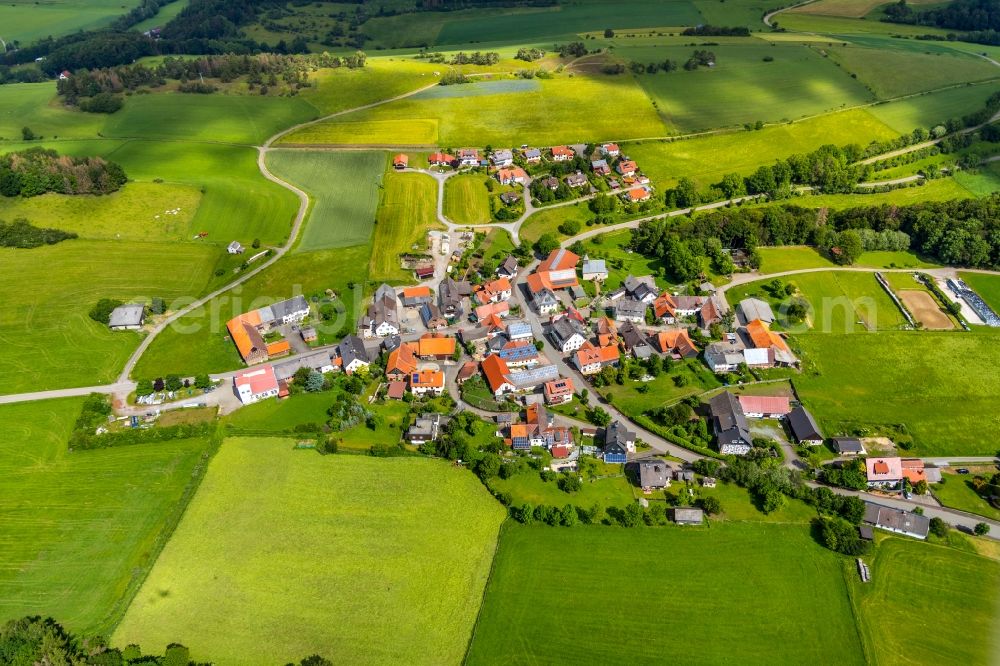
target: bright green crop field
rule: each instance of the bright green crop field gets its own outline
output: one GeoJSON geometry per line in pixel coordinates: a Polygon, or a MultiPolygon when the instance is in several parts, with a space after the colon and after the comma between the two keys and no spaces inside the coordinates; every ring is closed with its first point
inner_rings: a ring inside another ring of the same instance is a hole
{"type": "Polygon", "coordinates": [[[853,563],[845,562],[854,604],[863,620],[858,625],[875,663],[893,666],[907,664],[992,664],[1000,650],[1000,605],[995,591],[1000,588],[1000,563],[978,554],[897,537],[881,539],[870,565],[874,580],[868,584],[860,583],[854,573],[853,563]]]}
{"type": "Polygon", "coordinates": [[[854,427],[905,424],[916,443],[911,453],[920,456],[951,455],[993,455],[997,450],[991,434],[1000,426],[1000,419],[992,405],[1000,386],[1000,378],[991,364],[981,361],[990,358],[1000,338],[993,330],[974,333],[910,331],[844,334],[802,334],[793,338],[807,368],[794,381],[798,395],[816,417],[827,436],[841,434],[854,427]]]}
{"type": "Polygon", "coordinates": [[[363,456],[320,456],[311,450],[293,450],[294,439],[235,438],[224,441],[184,518],[111,639],[114,644],[158,645],[178,640],[192,649],[192,658],[227,663],[280,663],[318,652],[338,663],[458,663],[462,659],[482,596],[504,512],[469,471],[438,461],[410,458],[376,459],[363,456]]]}
{"type": "Polygon", "coordinates": [[[0,568],[0,621],[31,614],[54,617],[70,630],[88,635],[110,632],[163,543],[165,528],[179,518],[184,496],[198,481],[193,475],[210,446],[203,440],[182,440],[90,451],[68,452],[66,442],[80,410],[80,398],[0,406],[0,547],[4,554],[0,568]]]}
{"type": "Polygon", "coordinates": [[[300,96],[322,112],[328,114],[392,98],[436,83],[437,79],[432,72],[441,70],[441,66],[408,58],[394,57],[368,57],[365,68],[359,69],[342,68],[319,70],[310,77],[314,87],[302,90],[300,96]]]}
{"type": "Polygon", "coordinates": [[[484,174],[460,174],[450,178],[445,182],[444,199],[444,213],[447,218],[457,224],[466,224],[470,225],[489,222],[491,218],[489,195],[484,183],[490,177],[484,174]]]}
{"type": "Polygon", "coordinates": [[[405,283],[413,279],[413,273],[400,267],[400,255],[409,252],[425,250],[427,246],[427,231],[433,229],[443,229],[436,216],[438,185],[434,179],[424,174],[389,171],[384,177],[380,203],[376,215],[369,274],[370,279],[375,282],[390,281],[398,283],[405,283]]]}
{"type": "Polygon", "coordinates": [[[141,338],[135,332],[113,332],[89,318],[87,314],[100,298],[147,299],[158,295],[169,302],[180,297],[195,297],[204,291],[220,253],[218,247],[193,243],[94,241],[80,239],[34,249],[0,249],[0,301],[5,305],[0,312],[0,343],[6,351],[0,358],[0,376],[6,378],[0,392],[13,393],[106,383],[113,380],[141,338]]]}
{"type": "Polygon", "coordinates": [[[22,127],[28,127],[37,135],[46,139],[95,138],[107,119],[103,114],[92,114],[68,110],[57,101],[55,85],[51,83],[36,83],[34,84],[9,84],[3,86],[3,95],[0,95],[0,141],[22,141],[22,127]]]}
{"type": "Polygon", "coordinates": [[[494,568],[468,657],[468,664],[535,663],[656,663],[667,654],[678,663],[731,663],[735,653],[742,664],[820,663],[835,653],[840,664],[865,664],[849,600],[840,557],[814,543],[804,525],[771,525],[756,523],[713,523],[710,529],[677,527],[627,529],[608,527],[567,529],[509,524],[504,527],[494,568]],[[751,621],[747,613],[770,621],[751,621]]]}
{"type": "Polygon", "coordinates": [[[320,250],[368,243],[371,237],[387,156],[380,152],[332,152],[300,151],[272,151],[267,154],[268,166],[275,174],[307,192],[312,200],[312,206],[297,246],[298,251],[320,250]]]}
{"type": "Polygon", "coordinates": [[[80,30],[94,29],[108,24],[140,3],[136,0],[50,0],[46,2],[37,2],[30,0],[7,0],[0,8],[0,38],[9,44],[14,41],[20,41],[23,47],[41,38],[66,34],[80,30]]]}

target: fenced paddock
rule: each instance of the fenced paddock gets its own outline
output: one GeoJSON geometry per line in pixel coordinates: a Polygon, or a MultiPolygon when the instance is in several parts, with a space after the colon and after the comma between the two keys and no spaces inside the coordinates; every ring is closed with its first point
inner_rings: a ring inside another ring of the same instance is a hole
{"type": "Polygon", "coordinates": [[[898,296],[917,321],[921,323],[926,330],[954,330],[954,323],[941,309],[939,305],[928,292],[921,290],[898,290],[898,296]]]}

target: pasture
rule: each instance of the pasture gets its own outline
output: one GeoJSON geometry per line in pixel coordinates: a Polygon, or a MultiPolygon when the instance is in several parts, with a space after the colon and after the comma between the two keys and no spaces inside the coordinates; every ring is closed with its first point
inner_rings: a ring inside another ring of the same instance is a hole
{"type": "Polygon", "coordinates": [[[680,176],[687,175],[703,188],[718,182],[729,173],[748,175],[761,166],[797,153],[809,152],[825,144],[845,145],[851,143],[865,144],[874,139],[888,139],[896,136],[896,132],[870,115],[867,111],[855,109],[821,116],[799,122],[768,126],[758,131],[743,131],[672,141],[646,141],[623,146],[623,150],[638,163],[639,167],[660,188],[672,187],[680,176]]]}
{"type": "Polygon", "coordinates": [[[566,238],[563,234],[557,228],[564,223],[572,220],[578,222],[581,226],[581,231],[585,230],[585,223],[595,216],[589,209],[586,202],[580,202],[572,205],[542,208],[527,218],[520,228],[519,235],[524,241],[532,243],[547,233],[551,233],[560,238],[566,238]]]}
{"type": "Polygon", "coordinates": [[[471,664],[522,663],[635,663],[663,661],[665,649],[679,663],[730,663],[735,653],[743,664],[820,663],[833,653],[841,664],[861,664],[865,661],[848,598],[840,557],[814,543],[804,525],[713,523],[711,529],[680,527],[623,529],[614,527],[558,528],[505,524],[494,568],[467,661],[471,664]],[[748,608],[757,617],[770,619],[755,623],[753,631],[747,631],[748,608]]]}
{"type": "Polygon", "coordinates": [[[229,371],[240,368],[243,364],[225,327],[226,322],[235,315],[302,293],[307,296],[320,295],[327,289],[333,289],[340,297],[345,307],[344,317],[327,322],[315,322],[321,339],[339,334],[344,327],[353,328],[356,315],[367,302],[363,295],[371,246],[361,246],[290,254],[239,287],[210,301],[207,305],[180,319],[161,333],[153,342],[138,363],[133,374],[137,378],[152,378],[175,372],[189,375],[229,371]]]}
{"type": "Polygon", "coordinates": [[[386,159],[386,154],[379,152],[278,151],[267,152],[267,166],[275,174],[303,190],[311,197],[311,207],[295,251],[303,252],[364,244],[370,242],[386,159]]]}
{"type": "Polygon", "coordinates": [[[489,175],[482,173],[475,174],[462,174],[450,177],[445,183],[444,194],[443,212],[448,219],[457,224],[470,225],[491,222],[491,215],[489,193],[484,183],[490,179],[489,175]]]}
{"type": "Polygon", "coordinates": [[[292,449],[294,439],[234,438],[223,442],[196,497],[111,639],[114,644],[160,645],[178,640],[191,648],[192,658],[227,663],[280,663],[316,652],[338,663],[457,663],[462,659],[488,576],[503,510],[470,472],[439,461],[413,458],[375,459],[363,456],[319,456],[316,452],[292,449]]]}
{"type": "Polygon", "coordinates": [[[432,73],[441,69],[440,65],[399,57],[373,57],[369,55],[364,68],[356,69],[342,68],[318,70],[310,75],[312,87],[302,90],[300,96],[324,114],[340,112],[354,107],[389,99],[437,83],[432,73]]]}
{"type": "MultiPolygon", "coordinates": [[[[882,4],[881,0],[820,0],[815,2],[795,8],[789,11],[796,13],[855,18],[864,17],[877,7],[882,4]]],[[[915,5],[930,4],[935,0],[917,0],[909,4],[915,5]]]]}
{"type": "Polygon", "coordinates": [[[135,332],[114,332],[89,318],[87,313],[100,298],[135,299],[164,298],[169,305],[174,299],[194,297],[204,292],[221,251],[217,247],[192,243],[157,242],[95,241],[80,239],[34,249],[0,249],[0,302],[5,303],[0,315],[0,343],[6,351],[0,358],[0,376],[6,378],[0,392],[11,393],[100,384],[113,380],[141,338],[135,332]]]}
{"type": "Polygon", "coordinates": [[[986,99],[996,90],[995,86],[986,85],[968,85],[922,94],[888,103],[878,104],[869,108],[867,112],[893,129],[901,133],[911,132],[915,128],[920,127],[929,129],[952,118],[959,118],[964,115],[982,108],[986,99]]]}
{"type": "MultiPolygon", "coordinates": [[[[0,97],[0,142],[22,141],[22,127],[27,126],[38,136],[48,139],[95,138],[107,120],[103,114],[92,114],[68,110],[57,100],[55,85],[51,82],[24,84],[8,84],[3,86],[3,93],[0,97]]],[[[1,13],[6,7],[0,6],[1,13]]]]}
{"type": "Polygon", "coordinates": [[[1000,190],[1000,162],[993,162],[971,170],[957,171],[953,179],[958,183],[976,196],[987,196],[1000,190]]]}
{"type": "MultiPolygon", "coordinates": [[[[709,48],[717,57],[714,68],[701,67],[694,71],[677,70],[671,73],[642,74],[635,77],[666,121],[683,132],[694,132],[761,121],[786,121],[863,104],[874,99],[864,87],[814,50],[795,44],[772,45],[756,40],[745,40],[737,44],[721,44],[709,48]]],[[[616,49],[615,56],[644,63],[661,62],[666,58],[682,64],[692,55],[692,47],[678,46],[623,47],[616,49]]]]}
{"type": "Polygon", "coordinates": [[[828,437],[847,433],[856,428],[867,428],[872,432],[879,432],[903,424],[916,441],[911,454],[921,456],[950,455],[994,455],[996,447],[990,434],[1000,427],[1000,418],[993,407],[994,396],[1000,388],[1000,377],[991,363],[981,363],[982,359],[990,358],[999,338],[994,330],[973,334],[954,332],[887,331],[874,334],[804,334],[795,336],[794,340],[804,364],[803,373],[793,379],[799,397],[810,409],[828,437]]]}
{"type": "Polygon", "coordinates": [[[116,18],[139,4],[138,0],[52,0],[43,3],[30,0],[9,0],[0,6],[0,38],[9,44],[18,40],[23,47],[36,40],[51,36],[56,37],[78,31],[98,28],[110,23],[116,18]]]}
{"type": "MultiPolygon", "coordinates": [[[[845,194],[811,194],[793,198],[790,203],[815,208],[825,207],[841,209],[853,207],[865,207],[885,204],[908,205],[925,201],[944,201],[968,198],[974,195],[955,177],[946,177],[927,181],[920,181],[914,185],[885,192],[880,192],[845,194]]],[[[916,171],[915,167],[910,173],[916,171]]],[[[883,178],[880,174],[877,178],[883,178]]]]}
{"type": "Polygon", "coordinates": [[[108,633],[119,619],[181,512],[201,476],[197,471],[210,445],[204,440],[182,440],[69,453],[66,444],[83,399],[66,399],[0,406],[0,547],[5,555],[0,569],[0,621],[32,614],[52,616],[70,630],[89,635],[108,633]]]}
{"type": "Polygon", "coordinates": [[[389,171],[384,177],[380,203],[377,212],[368,277],[374,282],[389,281],[397,283],[412,281],[412,272],[401,269],[399,257],[404,253],[427,249],[427,230],[444,228],[437,219],[437,181],[424,174],[389,171]]]}
{"type": "Polygon", "coordinates": [[[526,143],[545,146],[561,143],[585,143],[590,141],[661,136],[670,133],[641,89],[630,76],[564,74],[540,81],[540,89],[484,95],[421,98],[416,96],[349,113],[292,133],[282,139],[288,143],[356,143],[386,145],[423,145],[435,142],[430,132],[432,122],[437,128],[436,142],[443,146],[519,145],[526,143]],[[623,123],[614,108],[628,108],[629,123],[623,123]],[[362,138],[352,138],[356,132],[363,129],[362,138]]]}
{"type": "MultiPolygon", "coordinates": [[[[1000,587],[1000,567],[996,561],[972,552],[892,536],[881,539],[871,564],[873,581],[862,585],[855,576],[849,575],[852,601],[860,616],[859,629],[875,663],[890,665],[920,663],[986,664],[992,662],[1000,649],[1000,634],[997,630],[1000,607],[995,591],[1000,587]]],[[[853,563],[845,563],[844,568],[853,574],[853,563]]]]}
{"type": "Polygon", "coordinates": [[[24,218],[39,226],[52,227],[74,232],[87,239],[158,240],[188,240],[192,236],[191,224],[201,200],[201,194],[196,187],[189,185],[142,182],[130,182],[117,192],[106,195],[64,195],[51,193],[29,198],[0,198],[0,218],[7,221],[24,218]]]}
{"type": "MultiPolygon", "coordinates": [[[[760,273],[768,274],[816,268],[833,268],[837,266],[816,248],[809,246],[780,246],[776,247],[757,247],[761,260],[760,273]]],[[[937,265],[922,259],[910,252],[871,251],[862,253],[854,265],[860,267],[885,268],[922,268],[933,267],[937,265]]],[[[783,279],[795,281],[798,276],[789,276],[783,279]]]]}
{"type": "MultiPolygon", "coordinates": [[[[936,484],[932,487],[933,495],[945,506],[980,515],[1000,521],[1000,509],[995,508],[975,491],[972,485],[971,476],[958,475],[949,468],[944,468],[942,477],[945,482],[936,484]]],[[[993,474],[991,468],[989,474],[993,474]]]]}

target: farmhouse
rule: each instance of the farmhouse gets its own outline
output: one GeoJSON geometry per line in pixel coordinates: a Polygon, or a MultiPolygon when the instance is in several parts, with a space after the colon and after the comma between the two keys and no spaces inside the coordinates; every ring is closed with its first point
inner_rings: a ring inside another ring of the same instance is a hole
{"type": "Polygon", "coordinates": [[[436,304],[430,303],[426,303],[421,306],[420,313],[421,319],[425,327],[429,330],[436,330],[442,328],[447,327],[448,323],[446,318],[441,314],[440,309],[436,304]]]}
{"type": "Polygon", "coordinates": [[[364,369],[370,365],[369,358],[367,351],[362,340],[358,336],[348,335],[339,344],[337,348],[341,363],[342,370],[349,375],[364,369]]]}
{"type": "Polygon", "coordinates": [[[560,301],[552,289],[546,285],[542,277],[537,273],[530,274],[526,281],[528,288],[530,301],[532,305],[539,314],[549,314],[555,312],[560,306],[560,301]]]}
{"type": "Polygon", "coordinates": [[[701,308],[698,313],[698,320],[699,326],[703,329],[707,329],[714,324],[722,322],[722,317],[719,306],[714,296],[707,299],[701,308]]]}
{"type": "Polygon", "coordinates": [[[499,302],[491,302],[476,308],[474,314],[476,321],[482,322],[489,319],[494,316],[503,318],[509,314],[509,304],[504,300],[499,302]]]}
{"type": "Polygon", "coordinates": [[[616,322],[626,322],[643,323],[645,320],[645,315],[647,308],[646,304],[629,297],[621,299],[614,307],[614,314],[616,322]]]}
{"type": "Polygon", "coordinates": [[[514,392],[517,388],[509,379],[509,370],[505,362],[499,356],[491,355],[485,358],[481,364],[481,370],[489,386],[495,397],[499,397],[506,393],[514,392]]]}
{"type": "Polygon", "coordinates": [[[600,346],[616,346],[619,342],[619,333],[617,324],[612,320],[607,317],[603,317],[598,320],[594,326],[598,341],[600,346]]]}
{"type": "Polygon", "coordinates": [[[280,382],[291,380],[298,369],[305,368],[324,374],[335,370],[336,366],[328,351],[320,351],[312,353],[300,355],[279,364],[274,364],[273,368],[276,379],[280,382]]]}
{"type": "Polygon", "coordinates": [[[298,296],[235,317],[227,322],[227,329],[245,363],[252,365],[290,352],[290,346],[286,339],[269,344],[264,341],[262,333],[267,332],[283,325],[302,322],[309,314],[310,308],[304,297],[298,296]]]}
{"type": "Polygon", "coordinates": [[[672,510],[674,522],[680,525],[701,525],[703,522],[703,512],[701,508],[677,507],[672,510]]]}
{"type": "Polygon", "coordinates": [[[658,332],[652,336],[653,344],[655,349],[662,354],[669,354],[673,359],[693,358],[697,356],[698,351],[694,343],[691,339],[687,329],[675,329],[673,330],[666,330],[658,332]]]}
{"type": "Polygon", "coordinates": [[[426,286],[419,286],[415,287],[404,288],[401,294],[403,307],[414,308],[419,307],[425,304],[432,303],[433,299],[431,293],[430,288],[426,286]]]}
{"type": "Polygon", "coordinates": [[[417,370],[418,362],[414,344],[407,343],[400,346],[389,353],[386,364],[386,376],[391,380],[396,379],[403,380],[417,370]]]}
{"type": "Polygon", "coordinates": [[[511,150],[507,149],[498,149],[500,150],[495,150],[491,153],[490,160],[493,166],[498,168],[511,166],[513,163],[513,154],[511,150]]]}
{"type": "Polygon", "coordinates": [[[658,290],[652,276],[635,277],[629,274],[622,285],[630,297],[645,304],[652,304],[657,298],[658,290]]]}
{"type": "Polygon", "coordinates": [[[648,493],[654,490],[669,487],[671,474],[671,470],[665,461],[657,459],[648,459],[646,460],[640,460],[637,464],[637,474],[639,485],[643,491],[648,493]]]}
{"type": "Polygon", "coordinates": [[[683,295],[674,297],[675,316],[680,317],[684,317],[697,315],[706,302],[706,298],[699,296],[689,296],[683,295]]]}
{"type": "Polygon", "coordinates": [[[929,530],[930,520],[925,516],[866,501],[865,506],[864,522],[880,529],[897,533],[919,539],[926,539],[929,530]]]}
{"type": "Polygon", "coordinates": [[[604,346],[597,346],[588,340],[575,353],[572,359],[574,364],[583,375],[590,375],[598,373],[606,366],[618,366],[620,359],[620,352],[617,346],[612,345],[604,346]]]}
{"type": "Polygon", "coordinates": [[[422,359],[429,359],[442,361],[451,358],[457,348],[457,340],[453,337],[441,334],[426,333],[420,337],[416,343],[407,343],[417,347],[416,354],[422,359]]]}
{"type": "Polygon", "coordinates": [[[428,156],[428,163],[432,166],[450,166],[456,162],[455,156],[446,153],[436,152],[428,156]]]}
{"type": "Polygon", "coordinates": [[[424,369],[410,375],[410,390],[414,395],[421,396],[429,394],[439,396],[443,393],[445,380],[444,372],[439,370],[424,369]]]}
{"type": "Polygon", "coordinates": [[[439,285],[438,294],[441,313],[448,319],[454,319],[461,316],[464,310],[463,306],[464,298],[468,297],[471,293],[471,284],[467,281],[457,281],[447,276],[439,285]]]}
{"type": "Polygon", "coordinates": [[[581,348],[586,341],[586,329],[577,319],[568,317],[563,317],[554,322],[549,330],[550,337],[555,345],[562,353],[567,354],[581,348]]]}
{"type": "Polygon", "coordinates": [[[620,147],[615,143],[606,143],[601,145],[600,149],[602,154],[608,157],[617,157],[620,153],[620,147]]]}
{"type": "Polygon", "coordinates": [[[726,391],[710,399],[709,404],[712,429],[715,436],[720,453],[732,455],[746,455],[752,447],[752,439],[744,412],[738,400],[732,393],[726,391]]]}
{"type": "Polygon", "coordinates": [[[543,393],[547,404],[552,405],[563,404],[572,400],[574,392],[574,385],[571,378],[561,378],[559,379],[546,382],[543,388],[543,393]]]}
{"type": "Polygon", "coordinates": [[[652,305],[655,318],[669,324],[675,323],[677,304],[673,296],[668,292],[664,291],[652,301],[652,305]]]}
{"type": "Polygon", "coordinates": [[[369,306],[366,314],[363,318],[359,328],[359,332],[364,338],[385,337],[400,334],[400,323],[395,290],[386,284],[382,284],[376,291],[373,300],[373,304],[369,306]]]}
{"type": "Polygon", "coordinates": [[[800,444],[819,445],[823,443],[824,438],[813,416],[803,406],[798,406],[791,411],[788,415],[788,422],[794,436],[800,444]]]}
{"type": "Polygon", "coordinates": [[[741,322],[745,325],[754,320],[759,320],[767,324],[773,323],[775,319],[772,309],[768,303],[758,298],[747,298],[739,302],[738,307],[738,312],[741,318],[741,322]]]}
{"type": "Polygon", "coordinates": [[[523,151],[523,155],[526,162],[530,164],[536,164],[540,162],[542,157],[541,150],[536,148],[528,148],[523,151]]]}
{"type": "Polygon", "coordinates": [[[608,272],[605,260],[601,259],[592,260],[585,256],[582,268],[582,276],[584,280],[603,281],[608,278],[608,272]]]}
{"type": "Polygon", "coordinates": [[[143,326],[145,315],[145,305],[133,303],[119,306],[113,309],[109,318],[109,328],[112,330],[139,330],[143,326]]]}
{"type": "Polygon", "coordinates": [[[727,341],[713,342],[705,348],[704,358],[706,365],[715,373],[735,372],[744,361],[744,346],[736,340],[727,341]]]}
{"type": "Polygon", "coordinates": [[[458,158],[459,166],[474,167],[480,165],[480,159],[478,150],[473,148],[463,148],[458,151],[458,158]]]}
{"type": "Polygon", "coordinates": [[[511,168],[503,168],[498,170],[496,175],[498,180],[502,185],[519,184],[525,184],[528,180],[528,175],[526,171],[519,167],[515,167],[511,168]]]}
{"type": "Polygon", "coordinates": [[[560,162],[571,160],[575,157],[575,151],[566,146],[556,146],[551,148],[551,153],[553,161],[560,162]]]}
{"type": "Polygon", "coordinates": [[[244,252],[244,248],[239,242],[234,240],[227,246],[227,250],[228,254],[233,255],[241,254],[244,252]]]}
{"type": "Polygon", "coordinates": [[[619,421],[614,421],[605,429],[604,438],[604,461],[608,463],[625,463],[629,453],[635,453],[636,434],[627,430],[627,428],[619,421]]]}
{"type": "Polygon", "coordinates": [[[770,419],[778,419],[786,417],[792,410],[789,398],[782,396],[763,396],[741,395],[738,400],[747,418],[770,419]]]}
{"type": "Polygon", "coordinates": [[[796,364],[797,360],[788,347],[787,343],[781,335],[771,331],[766,323],[759,319],[755,319],[748,323],[745,330],[751,341],[752,347],[756,349],[770,349],[773,353],[773,365],[780,366],[788,366],[796,364]]]}
{"type": "Polygon", "coordinates": [[[870,457],[865,460],[866,468],[867,483],[869,488],[895,489],[903,481],[902,460],[898,457],[870,457]]]}
{"type": "Polygon", "coordinates": [[[535,274],[539,276],[543,285],[549,289],[556,290],[574,286],[578,286],[576,267],[579,262],[580,257],[567,249],[556,249],[551,252],[546,259],[541,262],[536,270],[535,274]]]}
{"type": "Polygon", "coordinates": [[[474,293],[477,301],[482,304],[493,303],[510,300],[512,293],[512,286],[510,280],[504,277],[486,282],[474,293]]]}
{"type": "Polygon", "coordinates": [[[407,440],[413,445],[419,445],[427,442],[436,441],[441,433],[443,426],[447,424],[448,418],[436,413],[424,413],[415,419],[413,424],[408,429],[406,435],[407,440]]]}
{"type": "Polygon", "coordinates": [[[234,389],[242,404],[251,404],[268,398],[277,396],[279,391],[278,382],[272,366],[266,365],[259,368],[245,370],[236,374],[233,379],[234,389]]]}
{"type": "Polygon", "coordinates": [[[405,170],[408,166],[408,155],[400,153],[394,156],[393,161],[393,165],[394,169],[399,170],[405,170]]]}
{"type": "Polygon", "coordinates": [[[865,455],[866,451],[861,440],[857,438],[840,437],[832,439],[833,447],[835,452],[842,456],[852,456],[865,455]]]}

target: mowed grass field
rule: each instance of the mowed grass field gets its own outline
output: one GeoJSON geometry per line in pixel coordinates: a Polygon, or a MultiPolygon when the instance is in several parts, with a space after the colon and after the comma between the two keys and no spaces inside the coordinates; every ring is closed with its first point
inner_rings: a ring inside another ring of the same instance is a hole
{"type": "Polygon", "coordinates": [[[662,136],[672,133],[658,115],[651,102],[631,76],[565,75],[541,81],[539,89],[486,95],[476,94],[455,97],[415,96],[368,109],[345,114],[292,133],[282,139],[283,143],[332,144],[423,145],[437,143],[443,146],[511,146],[526,143],[546,146],[561,143],[584,143],[602,139],[621,139],[662,136]],[[627,109],[628,122],[622,122],[621,109],[627,109]],[[436,124],[436,137],[430,130],[436,124]]]}
{"type": "MultiPolygon", "coordinates": [[[[860,629],[876,663],[890,666],[906,664],[993,664],[1000,649],[1000,602],[995,592],[1000,586],[1000,562],[972,552],[895,537],[881,539],[870,564],[874,580],[868,584],[862,584],[853,576],[849,576],[854,602],[862,619],[860,629]]],[[[845,563],[845,568],[854,573],[852,563],[845,563]]]]}
{"type": "Polygon", "coordinates": [[[975,290],[993,310],[1000,313],[1000,276],[967,272],[960,272],[959,277],[975,290]]]}
{"type": "MultiPolygon", "coordinates": [[[[835,264],[813,247],[805,246],[784,246],[780,247],[758,247],[762,259],[760,270],[763,274],[814,268],[835,268],[835,264]]],[[[920,258],[912,252],[903,252],[874,251],[862,253],[855,265],[882,268],[923,268],[937,266],[920,258]]],[[[792,275],[780,279],[795,282],[798,276],[792,275]]],[[[893,273],[886,274],[890,280],[893,273]]]]}
{"type": "Polygon", "coordinates": [[[877,427],[904,424],[916,440],[912,454],[920,456],[951,455],[994,455],[996,447],[991,435],[1000,425],[1000,419],[992,406],[1000,381],[993,364],[983,360],[992,358],[1000,336],[991,330],[969,334],[954,332],[887,331],[874,334],[804,334],[793,337],[807,366],[802,374],[793,380],[799,396],[817,418],[827,436],[834,436],[859,426],[877,427]]]}
{"type": "Polygon", "coordinates": [[[267,154],[267,166],[276,175],[307,192],[313,202],[297,246],[298,251],[320,250],[368,243],[371,237],[383,174],[387,158],[385,153],[377,152],[272,151],[267,154]]]}
{"type": "Polygon", "coordinates": [[[972,484],[972,476],[961,475],[951,472],[950,468],[944,468],[942,477],[946,482],[933,485],[933,496],[945,506],[980,515],[996,520],[1000,520],[1000,509],[995,508],[976,492],[972,484]]]}
{"type": "Polygon", "coordinates": [[[140,359],[133,374],[137,378],[156,378],[173,372],[190,374],[223,372],[244,366],[224,324],[235,315],[285,299],[301,293],[311,297],[333,288],[345,305],[345,314],[342,320],[315,323],[321,338],[337,334],[344,326],[353,327],[357,313],[368,303],[363,295],[371,249],[368,244],[350,247],[290,254],[237,288],[212,300],[205,306],[181,318],[158,336],[140,359]]]}
{"type": "Polygon", "coordinates": [[[822,663],[833,653],[840,664],[861,664],[865,661],[851,610],[839,557],[814,543],[803,525],[713,523],[711,528],[626,529],[605,527],[565,529],[509,524],[504,527],[494,569],[468,657],[468,664],[550,663],[656,663],[666,658],[679,663],[731,663],[735,654],[743,664],[822,663]]]}
{"type": "Polygon", "coordinates": [[[889,103],[874,105],[867,110],[870,114],[893,129],[901,133],[911,132],[915,128],[920,127],[928,129],[951,118],[957,118],[982,108],[987,98],[996,90],[996,86],[989,84],[968,85],[930,93],[926,93],[889,103]]]}
{"type": "Polygon", "coordinates": [[[209,447],[204,440],[180,440],[91,451],[69,452],[66,444],[83,399],[67,399],[0,406],[0,552],[0,622],[26,615],[52,616],[72,631],[88,635],[108,633],[122,613],[146,570],[151,566],[170,520],[178,518],[185,489],[196,481],[192,476],[209,447]]]}
{"type": "MultiPolygon", "coordinates": [[[[53,82],[25,84],[8,84],[4,86],[3,93],[0,97],[0,142],[21,141],[23,127],[27,126],[37,135],[48,139],[95,138],[107,119],[103,114],[92,114],[67,110],[56,98],[56,89],[53,82]]],[[[1,13],[8,7],[0,7],[1,13]]]]}
{"type": "Polygon", "coordinates": [[[449,178],[445,183],[443,212],[447,218],[457,224],[466,224],[471,225],[490,222],[491,216],[489,197],[489,193],[484,183],[491,177],[485,174],[460,174],[449,178]]]}
{"type": "Polygon", "coordinates": [[[168,304],[180,297],[195,297],[204,291],[221,251],[215,246],[191,243],[157,242],[93,241],[80,239],[35,249],[0,249],[0,329],[0,343],[6,351],[0,358],[0,376],[5,377],[0,393],[13,393],[106,383],[113,380],[141,338],[135,332],[114,332],[89,318],[87,314],[100,298],[133,299],[165,298],[168,304]]]}
{"type": "MultiPolygon", "coordinates": [[[[865,103],[874,99],[861,84],[816,51],[795,44],[771,45],[758,40],[746,40],[738,44],[724,44],[708,47],[717,57],[715,67],[686,71],[680,68],[677,72],[637,75],[636,80],[645,89],[669,124],[686,133],[753,122],[790,120],[865,103]]],[[[694,50],[689,46],[624,47],[615,50],[615,56],[644,63],[664,61],[665,57],[683,64],[694,50]]]]}
{"type": "Polygon", "coordinates": [[[50,0],[43,3],[30,0],[8,0],[0,8],[0,38],[9,44],[14,41],[20,41],[23,47],[34,41],[45,37],[62,35],[81,30],[93,29],[109,24],[116,18],[139,4],[138,0],[50,0]]]}
{"type": "Polygon", "coordinates": [[[404,283],[413,279],[412,272],[401,269],[399,258],[401,254],[414,251],[414,247],[421,249],[427,246],[427,231],[431,229],[443,229],[436,216],[437,194],[437,183],[432,177],[418,173],[400,173],[391,170],[384,177],[380,203],[377,212],[368,277],[373,281],[387,281],[404,283]]]}
{"type": "Polygon", "coordinates": [[[274,664],[318,652],[337,663],[456,663],[462,660],[488,576],[503,510],[470,472],[439,461],[411,458],[377,459],[360,456],[319,456],[314,451],[293,450],[294,439],[234,438],[225,440],[184,518],[111,639],[114,644],[160,645],[178,640],[192,649],[192,658],[231,664],[274,664]]]}

